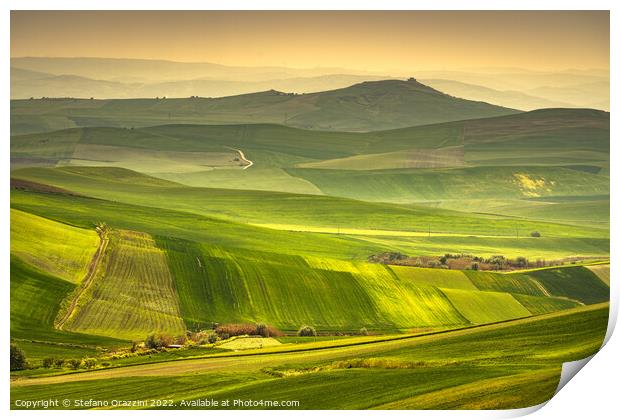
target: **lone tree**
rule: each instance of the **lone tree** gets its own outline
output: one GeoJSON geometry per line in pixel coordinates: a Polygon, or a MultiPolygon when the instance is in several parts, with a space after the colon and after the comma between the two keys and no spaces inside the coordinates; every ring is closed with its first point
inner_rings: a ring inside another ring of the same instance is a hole
{"type": "Polygon", "coordinates": [[[165,334],[150,334],[146,339],[144,344],[146,348],[153,349],[160,349],[169,345],[173,343],[173,338],[165,334]]]}
{"type": "Polygon", "coordinates": [[[535,238],[541,237],[541,236],[540,232],[536,231],[534,231],[530,233],[531,238],[532,237],[537,237],[535,238]]]}
{"type": "Polygon", "coordinates": [[[315,328],[311,326],[305,325],[300,328],[298,332],[298,336],[304,337],[311,336],[316,336],[317,334],[316,330],[315,328]]]}
{"type": "Polygon", "coordinates": [[[12,371],[19,370],[23,370],[27,368],[27,361],[24,352],[20,348],[13,344],[10,344],[10,370],[12,371]]]}

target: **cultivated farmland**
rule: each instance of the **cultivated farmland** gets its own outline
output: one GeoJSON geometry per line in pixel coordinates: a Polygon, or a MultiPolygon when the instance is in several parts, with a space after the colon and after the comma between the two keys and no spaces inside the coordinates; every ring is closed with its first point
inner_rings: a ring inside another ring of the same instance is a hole
{"type": "Polygon", "coordinates": [[[156,247],[152,238],[142,233],[127,231],[118,231],[111,234],[109,249],[96,274],[94,282],[81,296],[78,305],[65,324],[66,330],[131,339],[141,338],[150,332],[164,331],[174,334],[181,334],[184,330],[184,324],[179,314],[179,306],[171,276],[165,261],[164,253],[156,247]]]}
{"type": "Polygon", "coordinates": [[[609,113],[585,109],[550,109],[522,112],[451,97],[412,80],[364,83],[340,90],[303,95],[266,92],[219,99],[38,100],[12,101],[11,181],[11,341],[23,350],[29,365],[12,372],[12,408],[17,399],[166,399],[172,408],[189,408],[197,398],[299,400],[299,409],[426,408],[516,408],[542,403],[554,395],[563,362],[587,357],[599,349],[606,330],[610,284],[609,245],[609,113]]]}

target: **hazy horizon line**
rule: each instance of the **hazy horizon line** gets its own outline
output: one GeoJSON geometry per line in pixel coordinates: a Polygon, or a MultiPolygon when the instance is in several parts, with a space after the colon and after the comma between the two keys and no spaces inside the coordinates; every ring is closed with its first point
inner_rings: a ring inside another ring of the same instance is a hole
{"type": "MultiPolygon", "coordinates": [[[[445,68],[400,70],[393,69],[377,70],[364,70],[356,68],[352,68],[333,66],[297,67],[293,66],[273,65],[268,64],[260,66],[246,65],[227,64],[215,61],[183,61],[160,58],[120,57],[98,56],[41,56],[29,55],[27,56],[10,56],[10,60],[17,59],[84,59],[117,60],[154,61],[183,64],[209,64],[218,65],[226,67],[250,68],[278,68],[296,70],[306,70],[329,69],[346,70],[359,72],[367,74],[373,74],[395,72],[436,72],[488,70],[515,70],[531,72],[544,73],[575,71],[611,71],[610,67],[591,67],[585,68],[569,67],[565,67],[554,69],[536,69],[532,68],[508,66],[504,67],[500,66],[462,67],[445,68]]],[[[390,74],[381,74],[387,76],[390,74]]]]}

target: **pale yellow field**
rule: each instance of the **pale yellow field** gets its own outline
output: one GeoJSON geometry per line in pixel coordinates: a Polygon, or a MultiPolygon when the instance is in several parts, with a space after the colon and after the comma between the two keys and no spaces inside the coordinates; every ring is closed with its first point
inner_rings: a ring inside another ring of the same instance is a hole
{"type": "Polygon", "coordinates": [[[228,341],[216,347],[233,350],[240,350],[257,349],[282,345],[279,341],[274,338],[250,337],[244,337],[228,341]]]}
{"type": "Polygon", "coordinates": [[[600,265],[596,265],[586,266],[586,269],[587,268],[593,272],[604,282],[609,286],[610,284],[610,265],[608,264],[602,264],[600,265]]]}

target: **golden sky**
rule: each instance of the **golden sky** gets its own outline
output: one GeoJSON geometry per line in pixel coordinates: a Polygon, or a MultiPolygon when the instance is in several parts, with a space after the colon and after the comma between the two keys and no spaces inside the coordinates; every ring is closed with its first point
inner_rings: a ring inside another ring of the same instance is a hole
{"type": "Polygon", "coordinates": [[[605,11],[476,11],[454,12],[436,11],[346,12],[197,11],[13,11],[11,15],[11,56],[16,57],[26,56],[103,57],[159,59],[189,62],[211,62],[231,65],[258,66],[272,65],[303,68],[332,67],[372,71],[408,72],[412,70],[430,70],[490,67],[514,67],[542,70],[609,68],[609,13],[605,11]]]}

